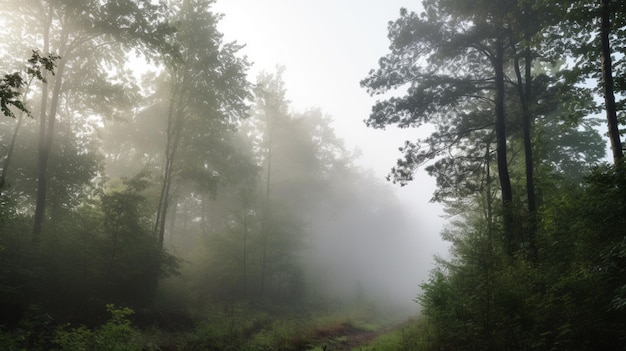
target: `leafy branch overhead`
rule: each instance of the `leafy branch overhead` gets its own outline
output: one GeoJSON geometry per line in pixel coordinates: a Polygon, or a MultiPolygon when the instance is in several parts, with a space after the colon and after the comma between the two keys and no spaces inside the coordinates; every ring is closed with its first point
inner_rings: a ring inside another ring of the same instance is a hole
{"type": "Polygon", "coordinates": [[[493,32],[488,31],[485,26],[475,25],[466,20],[449,21],[444,13],[445,6],[432,3],[425,4],[426,12],[420,15],[402,8],[399,19],[389,24],[390,53],[379,60],[379,68],[371,71],[368,77],[360,82],[373,95],[381,95],[391,90],[406,91],[405,96],[394,96],[386,100],[376,102],[365,124],[375,128],[384,128],[388,125],[395,125],[401,128],[416,127],[429,124],[437,128],[431,137],[413,142],[408,142],[400,149],[404,155],[394,168],[388,178],[403,185],[412,180],[416,169],[427,162],[455,149],[462,141],[475,138],[477,134],[488,134],[494,127],[493,113],[495,84],[491,61],[494,55],[492,44],[493,32]]]}
{"type": "Polygon", "coordinates": [[[42,56],[37,50],[33,50],[32,55],[28,60],[28,65],[25,73],[31,78],[26,81],[21,72],[8,73],[4,75],[0,81],[0,105],[2,112],[5,116],[15,118],[15,114],[10,107],[13,107],[29,115],[30,117],[30,112],[24,103],[23,91],[31,82],[35,78],[45,83],[43,71],[47,71],[54,74],[55,62],[59,57],[53,54],[46,56],[42,56]]]}

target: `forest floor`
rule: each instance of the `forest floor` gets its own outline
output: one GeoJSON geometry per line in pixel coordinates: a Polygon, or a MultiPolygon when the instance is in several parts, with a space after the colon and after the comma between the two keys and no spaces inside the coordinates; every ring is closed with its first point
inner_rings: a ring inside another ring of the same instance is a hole
{"type": "Polygon", "coordinates": [[[312,350],[314,351],[336,351],[359,350],[369,350],[367,347],[371,342],[380,336],[394,331],[402,326],[404,323],[395,323],[373,330],[362,328],[354,327],[350,325],[343,325],[341,328],[333,330],[329,335],[318,335],[318,346],[312,350]]]}

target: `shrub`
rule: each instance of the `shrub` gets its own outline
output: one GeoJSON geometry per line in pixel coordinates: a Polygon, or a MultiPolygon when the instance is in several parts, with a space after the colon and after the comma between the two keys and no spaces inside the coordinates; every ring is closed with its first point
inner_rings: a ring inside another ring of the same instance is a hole
{"type": "Polygon", "coordinates": [[[106,323],[93,331],[83,326],[76,328],[58,329],[55,335],[54,342],[60,347],[58,351],[138,351],[142,350],[141,334],[132,325],[128,318],[135,312],[128,308],[117,308],[110,303],[106,307],[111,317],[106,323]]]}

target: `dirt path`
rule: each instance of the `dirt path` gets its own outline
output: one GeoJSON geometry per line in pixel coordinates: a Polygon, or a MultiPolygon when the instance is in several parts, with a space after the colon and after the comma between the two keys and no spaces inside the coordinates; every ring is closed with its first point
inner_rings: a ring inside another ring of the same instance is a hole
{"type": "Polygon", "coordinates": [[[348,341],[345,346],[347,347],[341,350],[352,350],[359,347],[363,347],[367,346],[369,342],[370,342],[383,333],[379,331],[376,332],[366,332],[358,334],[353,337],[349,337],[348,341]]]}
{"type": "Polygon", "coordinates": [[[348,330],[341,336],[337,337],[326,343],[322,349],[326,351],[346,351],[368,346],[370,342],[379,336],[390,332],[400,327],[400,324],[394,324],[375,331],[355,330],[357,329],[348,330]]]}

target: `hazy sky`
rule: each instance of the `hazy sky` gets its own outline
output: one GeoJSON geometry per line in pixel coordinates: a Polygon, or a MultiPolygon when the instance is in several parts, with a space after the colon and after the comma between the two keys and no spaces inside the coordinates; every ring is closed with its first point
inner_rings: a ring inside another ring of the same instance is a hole
{"type": "MultiPolygon", "coordinates": [[[[218,0],[214,9],[225,15],[219,26],[227,41],[236,41],[247,46],[242,50],[254,64],[250,73],[252,81],[261,70],[273,71],[278,64],[287,67],[284,77],[288,97],[294,110],[318,107],[335,120],[333,127],[349,148],[357,147],[363,152],[359,164],[372,169],[382,180],[400,155],[398,148],[407,139],[416,139],[421,132],[417,130],[395,130],[391,128],[383,131],[367,128],[363,122],[368,116],[375,99],[369,96],[359,83],[372,68],[376,68],[378,59],[388,52],[387,23],[398,18],[401,6],[417,12],[421,7],[419,0],[218,0]]],[[[398,196],[421,230],[409,245],[415,245],[420,261],[429,263],[433,253],[445,253],[445,247],[438,236],[442,225],[440,206],[428,203],[433,191],[434,181],[421,170],[414,183],[404,188],[396,187],[398,196]]]]}
{"type": "Polygon", "coordinates": [[[336,131],[352,147],[357,146],[362,149],[368,166],[373,167],[381,176],[386,174],[399,154],[396,149],[402,142],[394,133],[377,131],[366,128],[363,121],[368,115],[374,101],[359,84],[371,68],[376,67],[378,59],[388,51],[387,22],[397,18],[401,7],[416,9],[419,1],[381,0],[374,1],[338,0],[218,0],[215,9],[225,15],[221,22],[220,28],[228,41],[235,40],[247,46],[243,51],[254,64],[251,73],[252,79],[262,70],[273,71],[278,64],[286,67],[285,78],[288,95],[294,109],[301,110],[311,107],[319,107],[334,118],[336,131]]]}

